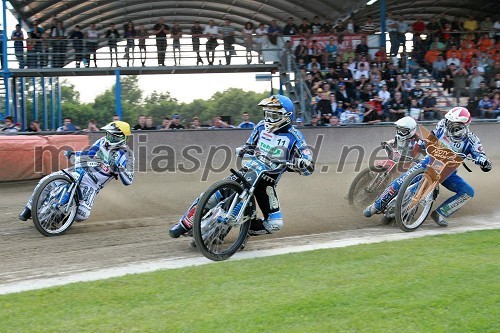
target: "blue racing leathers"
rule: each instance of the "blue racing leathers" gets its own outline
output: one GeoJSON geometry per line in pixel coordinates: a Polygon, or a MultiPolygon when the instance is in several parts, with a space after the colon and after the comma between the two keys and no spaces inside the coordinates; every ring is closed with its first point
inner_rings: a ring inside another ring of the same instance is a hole
{"type": "MultiPolygon", "coordinates": [[[[457,153],[472,157],[476,164],[480,164],[480,160],[487,160],[486,154],[484,153],[482,145],[478,137],[470,131],[464,138],[458,142],[454,142],[446,136],[445,123],[445,119],[437,123],[436,127],[432,132],[441,144],[457,153]]],[[[455,193],[455,195],[449,198],[440,205],[436,210],[440,214],[446,218],[455,212],[474,196],[474,189],[461,177],[454,171],[451,175],[446,178],[441,184],[447,189],[455,193]]],[[[402,184],[407,176],[415,170],[421,168],[426,168],[429,162],[429,156],[427,156],[401,176],[392,182],[390,186],[384,191],[374,204],[375,209],[380,212],[384,210],[389,202],[396,196],[402,184]]],[[[421,141],[422,148],[425,148],[425,142],[421,141]]]]}

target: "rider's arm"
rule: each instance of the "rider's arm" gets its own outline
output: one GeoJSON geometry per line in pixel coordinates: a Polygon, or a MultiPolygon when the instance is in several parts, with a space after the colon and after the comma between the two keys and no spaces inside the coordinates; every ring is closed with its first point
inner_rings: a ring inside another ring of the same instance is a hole
{"type": "Polygon", "coordinates": [[[478,137],[471,133],[467,136],[471,145],[471,148],[469,153],[472,157],[475,163],[480,166],[482,171],[489,172],[492,168],[492,163],[488,158],[478,137]]]}
{"type": "Polygon", "coordinates": [[[311,175],[314,171],[315,165],[313,159],[312,153],[305,141],[301,132],[295,129],[292,131],[296,138],[296,141],[293,147],[292,153],[291,155],[293,159],[292,161],[295,167],[295,171],[297,171],[300,175],[307,176],[311,175]]]}
{"type": "Polygon", "coordinates": [[[127,186],[131,185],[134,179],[134,161],[135,161],[133,153],[131,150],[121,150],[117,160],[113,161],[113,167],[115,172],[119,177],[122,183],[127,186]]]}
{"type": "Polygon", "coordinates": [[[241,157],[245,154],[249,154],[253,155],[253,153],[257,145],[257,144],[259,137],[260,132],[263,128],[264,127],[264,123],[265,122],[261,121],[253,128],[252,132],[247,140],[243,146],[239,147],[236,148],[236,155],[240,157],[241,157]]]}

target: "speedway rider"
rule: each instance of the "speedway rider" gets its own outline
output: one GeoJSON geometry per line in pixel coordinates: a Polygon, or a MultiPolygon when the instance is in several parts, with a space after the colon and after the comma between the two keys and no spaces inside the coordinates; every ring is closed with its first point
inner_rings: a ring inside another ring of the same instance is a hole
{"type": "MultiPolygon", "coordinates": [[[[255,127],[245,145],[236,149],[237,155],[242,158],[244,154],[263,154],[273,158],[281,160],[292,161],[295,167],[293,171],[305,176],[309,175],[315,170],[311,152],[308,148],[301,132],[292,125],[294,114],[294,104],[288,97],[277,94],[263,100],[258,105],[263,107],[264,117],[255,127]]],[[[278,174],[270,174],[261,180],[254,191],[256,200],[263,214],[264,220],[258,219],[251,221],[249,235],[269,234],[281,230],[283,225],[282,215],[276,191],[276,186],[284,171],[278,174]]],[[[176,238],[192,229],[193,220],[199,198],[197,198],[178,223],[169,229],[170,236],[176,238]]]]}
{"type": "MultiPolygon", "coordinates": [[[[98,140],[86,151],[66,151],[65,156],[69,158],[74,154],[76,160],[84,157],[90,161],[93,160],[100,162],[98,166],[94,167],[86,167],[86,172],[80,184],[80,189],[83,197],[79,204],[75,220],[79,222],[88,219],[96,194],[113,178],[119,178],[124,185],[129,185],[133,182],[134,176],[134,158],[133,153],[127,145],[127,140],[131,133],[130,125],[122,121],[114,121],[100,129],[106,131],[106,135],[98,140]]],[[[31,218],[31,212],[33,196],[39,186],[49,175],[40,180],[24,209],[19,215],[19,219],[25,221],[31,218]]],[[[62,170],[51,174],[63,174],[62,170]]],[[[71,169],[65,169],[71,174],[71,169]]]]}
{"type": "MultiPolygon", "coordinates": [[[[463,154],[472,157],[477,165],[479,165],[482,171],[487,172],[492,169],[492,164],[484,152],[482,146],[478,137],[469,130],[469,125],[471,121],[471,117],[469,112],[466,108],[460,107],[455,107],[446,113],[445,118],[438,122],[432,133],[439,141],[442,144],[456,153],[463,154]]],[[[456,194],[444,201],[436,210],[431,213],[431,217],[435,221],[437,225],[444,227],[448,226],[446,218],[455,212],[474,196],[474,189],[461,178],[456,170],[441,184],[446,188],[456,194]]],[[[429,162],[429,157],[427,156],[407,172],[394,181],[374,203],[366,208],[363,213],[366,217],[370,217],[383,211],[388,203],[396,196],[403,181],[412,171],[418,168],[425,168],[429,162]]],[[[425,147],[425,141],[419,141],[423,148],[425,147]]]]}
{"type": "Polygon", "coordinates": [[[400,161],[409,161],[413,159],[419,155],[421,151],[421,148],[418,143],[420,139],[416,131],[417,125],[416,121],[411,117],[407,116],[400,119],[393,124],[395,124],[396,134],[394,138],[386,142],[382,142],[382,147],[389,146],[400,155],[400,161]]]}

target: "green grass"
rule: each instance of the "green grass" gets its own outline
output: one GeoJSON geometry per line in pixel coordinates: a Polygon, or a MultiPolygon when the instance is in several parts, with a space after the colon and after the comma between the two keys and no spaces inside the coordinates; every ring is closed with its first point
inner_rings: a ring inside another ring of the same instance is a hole
{"type": "Polygon", "coordinates": [[[150,273],[0,296],[0,332],[288,332],[500,332],[500,230],[428,237],[404,241],[355,246],[239,261],[228,261],[216,264],[150,273]]]}

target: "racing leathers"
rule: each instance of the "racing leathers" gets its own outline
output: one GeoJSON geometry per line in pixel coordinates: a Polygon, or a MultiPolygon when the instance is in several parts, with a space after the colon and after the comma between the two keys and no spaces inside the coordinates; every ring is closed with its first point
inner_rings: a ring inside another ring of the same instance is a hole
{"type": "MultiPolygon", "coordinates": [[[[238,156],[241,157],[245,154],[262,154],[274,159],[285,160],[294,164],[295,168],[288,171],[295,171],[302,175],[306,176],[311,175],[314,170],[314,164],[311,151],[307,146],[302,134],[299,130],[290,125],[270,133],[265,129],[264,121],[260,121],[254,128],[249,138],[243,146],[237,149],[238,156]]],[[[253,220],[250,229],[249,234],[254,235],[272,233],[281,229],[283,225],[282,215],[278,198],[276,192],[276,186],[285,169],[280,174],[270,174],[260,180],[256,187],[254,194],[257,202],[263,214],[264,220],[253,220]]],[[[192,225],[195,212],[199,197],[198,197],[182,217],[178,223],[172,227],[169,231],[170,236],[176,238],[192,229],[192,225]]],[[[237,180],[237,178],[232,174],[229,179],[237,180]]]]}
{"type": "MultiPolygon", "coordinates": [[[[125,145],[120,147],[109,149],[104,137],[94,143],[87,151],[74,151],[75,161],[96,161],[100,163],[96,166],[87,166],[83,168],[85,173],[80,184],[80,189],[82,197],[79,203],[75,220],[79,222],[88,219],[97,193],[110,181],[114,178],[119,178],[124,185],[128,185],[132,184],[134,177],[134,156],[129,147],[125,145]]],[[[31,208],[33,200],[33,196],[42,182],[49,177],[53,175],[64,175],[63,171],[58,171],[46,176],[40,180],[25,207],[31,212],[31,208]]],[[[77,179],[80,175],[72,167],[64,170],[72,175],[77,179]]],[[[68,159],[71,154],[67,154],[68,159]]]]}
{"type": "MultiPolygon", "coordinates": [[[[482,144],[477,136],[469,131],[465,137],[458,142],[454,142],[446,136],[445,121],[444,119],[437,123],[436,127],[432,132],[442,145],[457,153],[472,157],[476,164],[480,165],[482,170],[486,172],[491,170],[491,164],[483,150],[482,144]]],[[[474,189],[461,177],[457,173],[457,169],[441,183],[447,189],[455,193],[454,195],[443,202],[436,210],[442,217],[447,217],[455,212],[474,196],[474,189]]],[[[384,211],[387,205],[397,194],[406,177],[415,170],[421,168],[426,168],[431,158],[427,156],[411,168],[404,174],[392,182],[391,184],[373,204],[374,208],[379,212],[384,211]]],[[[418,143],[425,149],[425,140],[418,143]]]]}

